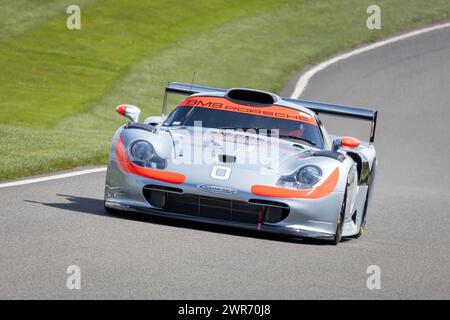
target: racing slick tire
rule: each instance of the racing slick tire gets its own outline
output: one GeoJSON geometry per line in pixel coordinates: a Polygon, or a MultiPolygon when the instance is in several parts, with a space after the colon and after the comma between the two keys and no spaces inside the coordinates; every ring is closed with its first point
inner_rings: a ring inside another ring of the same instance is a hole
{"type": "MultiPolygon", "coordinates": [[[[370,178],[364,207],[364,211],[362,216],[362,220],[359,229],[358,233],[352,236],[352,238],[357,239],[361,237],[365,230],[365,227],[367,219],[367,213],[369,200],[372,192],[374,178],[375,172],[375,166],[374,164],[370,173],[370,178]]],[[[376,163],[376,159],[375,158],[374,163],[375,164],[376,163]]]]}
{"type": "Polygon", "coordinates": [[[344,198],[341,207],[341,209],[337,223],[336,232],[334,238],[331,240],[333,245],[338,245],[342,238],[343,228],[344,224],[346,207],[347,199],[347,186],[344,194],[344,198]]]}

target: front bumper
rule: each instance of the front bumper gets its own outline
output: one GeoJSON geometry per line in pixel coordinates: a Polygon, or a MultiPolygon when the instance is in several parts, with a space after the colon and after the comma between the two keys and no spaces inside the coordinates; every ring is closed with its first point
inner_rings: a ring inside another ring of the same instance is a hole
{"type": "Polygon", "coordinates": [[[160,217],[179,219],[187,221],[191,221],[238,228],[282,235],[299,238],[310,238],[324,240],[328,240],[333,239],[334,235],[329,233],[303,229],[299,226],[281,226],[261,224],[259,227],[257,224],[235,223],[230,221],[214,219],[189,215],[180,214],[147,207],[141,207],[133,205],[122,204],[117,202],[105,201],[105,207],[112,209],[124,211],[148,214],[160,217]]]}
{"type": "Polygon", "coordinates": [[[192,183],[190,179],[180,185],[175,185],[153,180],[124,172],[118,167],[115,161],[111,161],[108,168],[105,191],[105,206],[109,208],[127,211],[140,212],[164,217],[168,217],[192,221],[197,221],[246,229],[288,235],[288,236],[327,239],[333,238],[336,230],[336,223],[340,210],[343,198],[343,192],[334,192],[324,198],[316,199],[284,199],[263,197],[252,195],[249,185],[246,189],[241,186],[236,194],[213,194],[199,189],[197,182],[192,183]],[[144,195],[143,188],[149,185],[159,185],[163,187],[176,187],[182,189],[183,193],[206,197],[211,197],[247,203],[251,200],[259,200],[280,202],[289,207],[289,214],[284,219],[275,222],[247,223],[210,218],[211,214],[207,217],[184,214],[159,209],[151,205],[144,195]]]}

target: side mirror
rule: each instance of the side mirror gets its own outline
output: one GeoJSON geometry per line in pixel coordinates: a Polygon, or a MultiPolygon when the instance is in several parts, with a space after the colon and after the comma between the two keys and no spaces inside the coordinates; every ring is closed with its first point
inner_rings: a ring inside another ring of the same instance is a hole
{"type": "Polygon", "coordinates": [[[139,116],[141,112],[141,111],[137,106],[125,104],[122,104],[116,107],[116,112],[125,117],[129,118],[131,121],[132,122],[138,122],[139,120],[139,116]]]}
{"type": "Polygon", "coordinates": [[[356,148],[360,145],[360,141],[358,139],[351,137],[342,137],[333,141],[332,148],[333,151],[337,151],[338,149],[342,147],[347,148],[356,148]]]}
{"type": "Polygon", "coordinates": [[[163,116],[152,116],[145,119],[144,123],[150,125],[154,126],[158,126],[162,125],[167,117],[163,116]]]}

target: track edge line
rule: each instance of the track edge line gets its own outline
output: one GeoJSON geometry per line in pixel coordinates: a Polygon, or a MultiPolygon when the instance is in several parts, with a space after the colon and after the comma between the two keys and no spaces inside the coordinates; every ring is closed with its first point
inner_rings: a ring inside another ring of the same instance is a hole
{"type": "Polygon", "coordinates": [[[446,22],[440,24],[434,25],[419,29],[396,36],[375,42],[348,52],[343,53],[322,62],[314,66],[303,74],[298,79],[290,96],[292,98],[298,98],[303,93],[307,86],[311,78],[319,72],[325,69],[331,65],[343,60],[345,60],[359,54],[385,46],[389,44],[393,43],[409,38],[429,32],[438,30],[450,27],[450,22],[446,22]]]}

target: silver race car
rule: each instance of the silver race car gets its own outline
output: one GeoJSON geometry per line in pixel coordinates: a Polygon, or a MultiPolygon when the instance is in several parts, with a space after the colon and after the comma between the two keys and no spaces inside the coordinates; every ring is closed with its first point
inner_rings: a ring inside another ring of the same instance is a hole
{"type": "Polygon", "coordinates": [[[107,211],[131,211],[181,219],[199,221],[301,237],[327,239],[337,245],[343,237],[359,237],[365,226],[369,201],[375,177],[376,153],[373,145],[378,111],[281,97],[274,94],[250,89],[224,89],[170,82],[166,87],[162,116],[153,116],[139,123],[140,109],[132,105],[119,105],[115,111],[131,120],[128,124],[121,126],[114,135],[107,172],[105,192],[105,207],[107,211]],[[362,142],[354,138],[329,135],[318,117],[321,113],[371,121],[370,141],[362,142]],[[168,100],[174,94],[188,96],[167,115],[168,100]]]}

